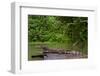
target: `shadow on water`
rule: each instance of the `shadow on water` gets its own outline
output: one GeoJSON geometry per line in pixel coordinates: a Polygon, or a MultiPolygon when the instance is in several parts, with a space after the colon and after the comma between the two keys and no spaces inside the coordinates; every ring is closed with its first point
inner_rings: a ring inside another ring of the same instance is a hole
{"type": "Polygon", "coordinates": [[[84,57],[81,55],[69,54],[64,54],[52,53],[48,53],[45,55],[40,55],[32,56],[32,58],[36,60],[36,59],[41,60],[50,60],[63,59],[75,59],[82,58],[86,58],[88,57],[84,57]]]}
{"type": "Polygon", "coordinates": [[[42,50],[41,52],[43,53],[35,55],[31,55],[31,60],[50,60],[63,59],[74,59],[87,58],[87,56],[83,56],[83,54],[82,53],[78,51],[73,51],[75,50],[71,51],[73,50],[67,50],[54,48],[49,48],[46,46],[40,46],[42,47],[38,47],[42,50]]]}

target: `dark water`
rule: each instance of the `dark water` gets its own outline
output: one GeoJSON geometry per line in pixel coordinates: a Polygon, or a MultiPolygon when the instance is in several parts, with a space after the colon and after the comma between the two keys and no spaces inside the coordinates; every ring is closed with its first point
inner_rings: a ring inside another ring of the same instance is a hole
{"type": "Polygon", "coordinates": [[[86,57],[85,57],[80,54],[71,54],[73,53],[65,54],[53,53],[46,53],[46,55],[42,55],[32,56],[33,60],[50,60],[63,59],[75,59],[84,58],[88,58],[86,57]]]}
{"type": "Polygon", "coordinates": [[[68,54],[56,54],[48,53],[47,56],[44,56],[44,60],[49,60],[62,59],[73,59],[78,58],[82,58],[82,56],[80,55],[68,54]]]}
{"type": "Polygon", "coordinates": [[[49,54],[51,53],[47,54],[47,56],[44,56],[44,60],[48,60],[59,59],[66,59],[66,55],[64,54],[49,54]]]}

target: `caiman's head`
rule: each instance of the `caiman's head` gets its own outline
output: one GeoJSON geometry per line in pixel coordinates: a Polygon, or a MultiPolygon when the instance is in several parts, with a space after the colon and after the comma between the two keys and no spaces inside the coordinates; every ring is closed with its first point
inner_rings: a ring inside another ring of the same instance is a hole
{"type": "Polygon", "coordinates": [[[44,51],[48,50],[48,47],[45,46],[41,46],[41,47],[44,51]]]}

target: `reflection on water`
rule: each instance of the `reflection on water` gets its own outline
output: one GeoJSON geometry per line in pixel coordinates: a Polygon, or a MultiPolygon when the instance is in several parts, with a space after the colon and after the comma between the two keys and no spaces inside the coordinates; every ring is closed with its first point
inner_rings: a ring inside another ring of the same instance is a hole
{"type": "Polygon", "coordinates": [[[47,56],[44,56],[44,59],[47,60],[60,59],[66,59],[66,54],[49,54],[51,53],[47,54],[47,56]]]}
{"type": "Polygon", "coordinates": [[[38,58],[38,60],[50,60],[63,59],[73,59],[84,58],[88,58],[78,54],[71,54],[73,53],[68,54],[64,54],[52,53],[47,53],[46,55],[42,55],[32,56],[33,60],[34,58],[38,58]]]}

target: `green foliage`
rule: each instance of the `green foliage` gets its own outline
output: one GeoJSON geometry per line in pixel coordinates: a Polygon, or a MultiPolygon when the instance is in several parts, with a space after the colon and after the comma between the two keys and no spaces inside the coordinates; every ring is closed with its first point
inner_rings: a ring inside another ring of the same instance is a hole
{"type": "Polygon", "coordinates": [[[87,41],[88,37],[87,39],[88,31],[87,33],[88,29],[88,18],[86,17],[78,17],[62,16],[45,16],[39,15],[41,16],[37,15],[29,15],[28,18],[28,41],[31,42],[52,42],[63,43],[67,42],[65,43],[69,43],[69,42],[78,46],[80,47],[78,48],[86,48],[87,43],[88,39],[87,41]],[[76,43],[78,44],[75,44],[76,43]]]}
{"type": "Polygon", "coordinates": [[[33,15],[29,15],[28,18],[28,33],[29,41],[40,41],[44,42],[45,41],[50,41],[48,40],[53,41],[58,40],[59,42],[59,39],[63,40],[62,38],[66,36],[70,37],[70,39],[71,37],[73,41],[76,41],[77,38],[81,40],[82,41],[87,40],[87,18],[85,17],[71,17],[55,16],[38,16],[34,15],[33,17],[33,15]]]}

